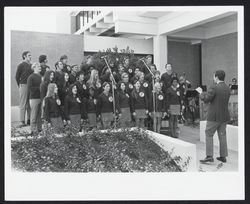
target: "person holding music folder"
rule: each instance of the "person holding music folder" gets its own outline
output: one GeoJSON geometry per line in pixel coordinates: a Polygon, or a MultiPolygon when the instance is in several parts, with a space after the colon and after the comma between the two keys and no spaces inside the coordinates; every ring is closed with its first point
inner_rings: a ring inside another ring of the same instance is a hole
{"type": "Polygon", "coordinates": [[[118,105],[110,92],[111,86],[108,82],[104,82],[102,86],[103,87],[103,91],[100,95],[97,102],[97,114],[100,119],[101,117],[102,125],[103,129],[107,129],[111,127],[111,123],[113,122],[115,118],[114,114],[114,102],[116,106],[116,110],[118,110],[118,105]]]}
{"type": "Polygon", "coordinates": [[[125,82],[119,82],[118,84],[117,99],[121,114],[119,119],[120,127],[124,128],[126,127],[130,127],[131,123],[131,97],[129,93],[126,89],[126,85],[125,82]]]}
{"type": "Polygon", "coordinates": [[[56,131],[61,131],[63,127],[62,114],[60,106],[61,106],[61,102],[57,95],[58,91],[57,85],[54,83],[49,83],[47,91],[46,96],[44,99],[44,113],[45,119],[47,123],[48,127],[52,127],[55,128],[56,131]]]}
{"type": "Polygon", "coordinates": [[[155,121],[156,127],[156,132],[160,133],[161,125],[162,118],[166,116],[167,114],[167,99],[163,92],[162,91],[162,87],[160,83],[158,82],[156,82],[154,86],[155,98],[155,109],[154,111],[153,98],[153,94],[151,94],[150,101],[149,111],[151,112],[151,117],[152,115],[153,120],[157,120],[155,121]],[[154,112],[155,110],[155,114],[154,112]]]}
{"type": "Polygon", "coordinates": [[[133,115],[135,118],[136,126],[141,128],[145,128],[145,123],[144,125],[145,119],[146,117],[147,119],[147,114],[149,113],[148,108],[148,97],[147,97],[144,89],[142,87],[141,89],[141,84],[139,80],[137,80],[136,82],[135,80],[134,87],[135,87],[131,94],[131,106],[133,115]]]}
{"type": "Polygon", "coordinates": [[[178,137],[176,133],[177,126],[178,120],[178,116],[180,115],[181,105],[180,107],[181,102],[181,98],[180,91],[178,87],[178,78],[174,77],[176,78],[172,78],[171,83],[172,84],[167,90],[167,95],[166,93],[167,101],[167,108],[170,115],[169,123],[171,134],[172,137],[176,138],[178,137]]]}

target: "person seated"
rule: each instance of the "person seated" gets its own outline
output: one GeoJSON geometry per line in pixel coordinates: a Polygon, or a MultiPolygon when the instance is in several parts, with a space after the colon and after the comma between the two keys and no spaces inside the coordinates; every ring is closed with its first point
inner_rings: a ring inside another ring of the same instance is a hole
{"type": "Polygon", "coordinates": [[[183,105],[187,105],[187,100],[186,96],[187,90],[191,88],[191,84],[187,79],[186,81],[185,73],[183,76],[182,74],[179,78],[179,88],[182,100],[181,103],[183,105]]]}

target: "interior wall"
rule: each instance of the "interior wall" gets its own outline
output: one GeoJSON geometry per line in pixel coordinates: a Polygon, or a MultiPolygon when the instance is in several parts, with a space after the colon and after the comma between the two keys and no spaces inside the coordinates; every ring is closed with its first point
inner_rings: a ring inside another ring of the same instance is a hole
{"type": "Polygon", "coordinates": [[[202,80],[204,85],[206,85],[210,86],[213,82],[213,74],[216,70],[221,69],[225,71],[226,72],[226,76],[225,80],[227,84],[231,83],[232,78],[236,77],[237,79],[238,74],[237,69],[238,71],[238,62],[237,57],[238,59],[237,46],[237,33],[233,33],[229,34],[204,40],[202,40],[202,80]]]}
{"type": "Polygon", "coordinates": [[[48,61],[48,65],[53,68],[56,61],[58,61],[61,55],[66,54],[69,58],[68,62],[70,65],[75,64],[80,65],[82,61],[83,57],[83,36],[79,35],[57,34],[36,32],[18,31],[12,31],[11,34],[11,95],[11,105],[15,106],[19,104],[19,96],[18,87],[16,83],[15,77],[16,71],[18,65],[22,60],[22,52],[27,50],[31,51],[32,57],[32,62],[38,61],[39,55],[43,54],[47,55],[48,61]]]}
{"type": "Polygon", "coordinates": [[[174,71],[177,72],[178,76],[182,75],[184,71],[186,73],[186,77],[192,84],[192,88],[194,88],[198,86],[196,85],[200,85],[200,69],[201,71],[200,62],[200,45],[198,44],[193,45],[188,42],[187,42],[168,41],[168,63],[171,63],[174,71]]]}

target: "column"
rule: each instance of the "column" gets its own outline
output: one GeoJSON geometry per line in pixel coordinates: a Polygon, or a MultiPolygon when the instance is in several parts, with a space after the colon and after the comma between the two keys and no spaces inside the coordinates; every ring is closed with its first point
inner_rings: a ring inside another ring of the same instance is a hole
{"type": "Polygon", "coordinates": [[[158,35],[153,37],[153,44],[154,60],[154,64],[156,64],[157,68],[161,73],[161,74],[165,72],[165,66],[167,62],[167,55],[168,57],[167,48],[168,44],[167,43],[167,36],[165,35],[158,35]]]}

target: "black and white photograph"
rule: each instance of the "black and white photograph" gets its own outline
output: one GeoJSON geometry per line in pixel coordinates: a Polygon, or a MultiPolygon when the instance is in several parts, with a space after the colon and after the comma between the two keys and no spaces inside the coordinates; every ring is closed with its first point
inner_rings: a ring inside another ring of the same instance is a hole
{"type": "Polygon", "coordinates": [[[5,82],[5,194],[6,200],[171,200],[185,200],[244,199],[244,31],[243,6],[188,6],[127,7],[4,7],[5,82]]]}

